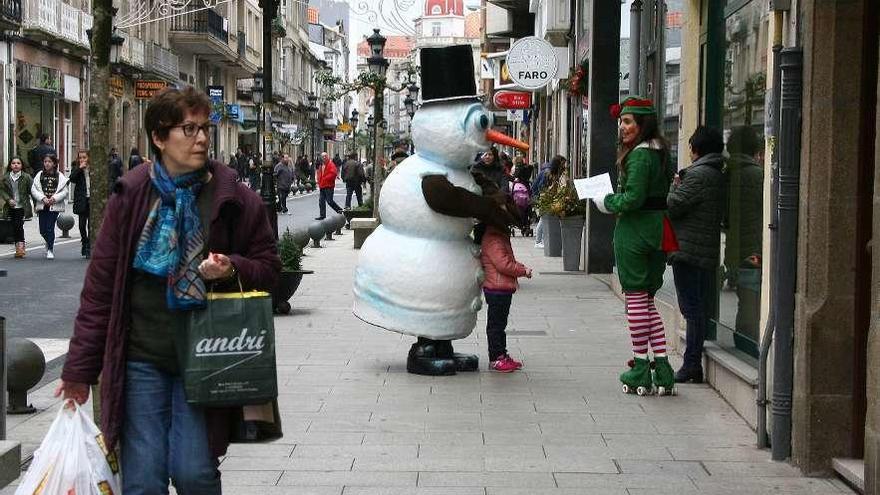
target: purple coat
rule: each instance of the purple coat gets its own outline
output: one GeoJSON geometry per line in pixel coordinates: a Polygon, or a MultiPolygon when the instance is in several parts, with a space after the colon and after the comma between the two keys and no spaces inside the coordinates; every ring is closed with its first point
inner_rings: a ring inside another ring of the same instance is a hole
{"type": "MultiPolygon", "coordinates": [[[[80,307],[74,323],[74,332],[61,376],[64,381],[93,384],[101,377],[101,428],[111,449],[119,439],[124,417],[124,385],[132,266],[137,244],[148,213],[152,188],[147,164],[142,164],[124,175],[117,183],[104,211],[104,220],[92,251],[81,294],[80,307]]],[[[280,268],[275,239],[260,197],[244,185],[236,181],[235,171],[212,162],[208,165],[216,182],[211,214],[208,247],[211,252],[227,254],[236,268],[245,289],[271,290],[276,283],[280,268]]],[[[214,455],[223,455],[228,445],[230,410],[208,409],[207,414],[209,441],[214,455]]]]}

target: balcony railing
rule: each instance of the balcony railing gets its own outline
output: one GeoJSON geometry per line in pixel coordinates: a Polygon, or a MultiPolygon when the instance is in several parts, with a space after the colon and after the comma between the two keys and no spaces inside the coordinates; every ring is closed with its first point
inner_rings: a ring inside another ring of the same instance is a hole
{"type": "Polygon", "coordinates": [[[172,18],[172,24],[171,31],[195,33],[206,33],[227,45],[229,38],[228,32],[224,26],[225,22],[223,17],[213,10],[208,9],[172,18]]]}
{"type": "Polygon", "coordinates": [[[141,39],[124,32],[117,33],[124,39],[120,52],[120,62],[124,63],[137,68],[143,68],[145,64],[145,54],[144,43],[141,39]]]}
{"type": "Polygon", "coordinates": [[[179,59],[177,55],[155,43],[150,43],[146,44],[145,67],[148,69],[175,80],[179,78],[179,59]]]}
{"type": "Polygon", "coordinates": [[[85,31],[92,26],[92,16],[74,7],[59,0],[25,0],[23,5],[22,20],[23,28],[42,31],[51,36],[87,48],[89,44],[85,31]]]}
{"type": "Polygon", "coordinates": [[[22,7],[21,0],[0,0],[0,15],[4,20],[15,23],[20,24],[22,20],[22,7]]]}

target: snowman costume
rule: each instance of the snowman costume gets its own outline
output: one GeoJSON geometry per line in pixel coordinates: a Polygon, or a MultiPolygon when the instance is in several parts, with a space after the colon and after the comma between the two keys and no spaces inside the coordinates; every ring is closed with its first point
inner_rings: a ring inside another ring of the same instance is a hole
{"type": "Polygon", "coordinates": [[[461,371],[475,371],[478,367],[478,356],[453,353],[450,340],[465,338],[473,331],[482,302],[480,288],[484,277],[480,262],[480,250],[470,236],[476,218],[491,224],[503,225],[508,215],[499,196],[482,196],[482,189],[469,170],[474,154],[488,148],[487,132],[491,136],[492,115],[477,99],[470,45],[421,50],[423,105],[415,115],[412,124],[412,136],[417,153],[403,160],[385,180],[378,203],[382,223],[366,240],[361,249],[354,284],[354,315],[367,323],[391,331],[418,337],[408,355],[407,368],[410,373],[429,375],[449,375],[461,371]]]}

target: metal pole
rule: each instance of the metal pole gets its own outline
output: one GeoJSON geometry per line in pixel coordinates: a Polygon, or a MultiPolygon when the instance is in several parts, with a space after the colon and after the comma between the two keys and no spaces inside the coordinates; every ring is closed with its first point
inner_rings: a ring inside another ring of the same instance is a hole
{"type": "Polygon", "coordinates": [[[779,256],[775,259],[774,268],[778,284],[774,291],[774,305],[776,309],[776,326],[774,344],[774,374],[772,404],[772,459],[778,461],[788,459],[791,453],[794,322],[797,261],[800,154],[801,150],[802,98],[802,74],[803,54],[801,48],[786,48],[781,51],[780,63],[781,71],[781,92],[779,136],[779,179],[777,207],[778,229],[777,237],[779,256]]]}
{"type": "MultiPolygon", "coordinates": [[[[6,440],[6,413],[7,409],[6,404],[7,376],[6,361],[7,343],[5,327],[5,318],[0,315],[0,388],[0,416],[0,440],[6,440]]],[[[6,277],[6,270],[0,270],[0,278],[6,277]]]]}
{"type": "Polygon", "coordinates": [[[631,6],[630,17],[630,26],[629,81],[629,95],[636,95],[641,94],[640,87],[640,73],[641,51],[640,41],[641,35],[641,17],[643,8],[643,4],[642,0],[634,0],[631,6]]]}
{"type": "Polygon", "coordinates": [[[379,83],[375,89],[376,94],[374,100],[374,130],[373,151],[374,155],[373,176],[373,188],[372,192],[373,204],[373,214],[374,218],[379,218],[378,204],[381,186],[384,179],[384,169],[381,165],[382,149],[380,145],[380,133],[381,123],[383,119],[383,102],[384,84],[379,83]]]}

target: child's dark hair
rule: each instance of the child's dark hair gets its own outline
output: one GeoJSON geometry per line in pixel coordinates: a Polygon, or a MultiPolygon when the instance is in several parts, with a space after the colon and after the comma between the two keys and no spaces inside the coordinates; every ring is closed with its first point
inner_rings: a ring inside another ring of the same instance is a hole
{"type": "Polygon", "coordinates": [[[473,236],[474,244],[479,245],[482,243],[482,239],[487,229],[487,225],[483,222],[479,222],[474,226],[473,231],[473,236]]]}

